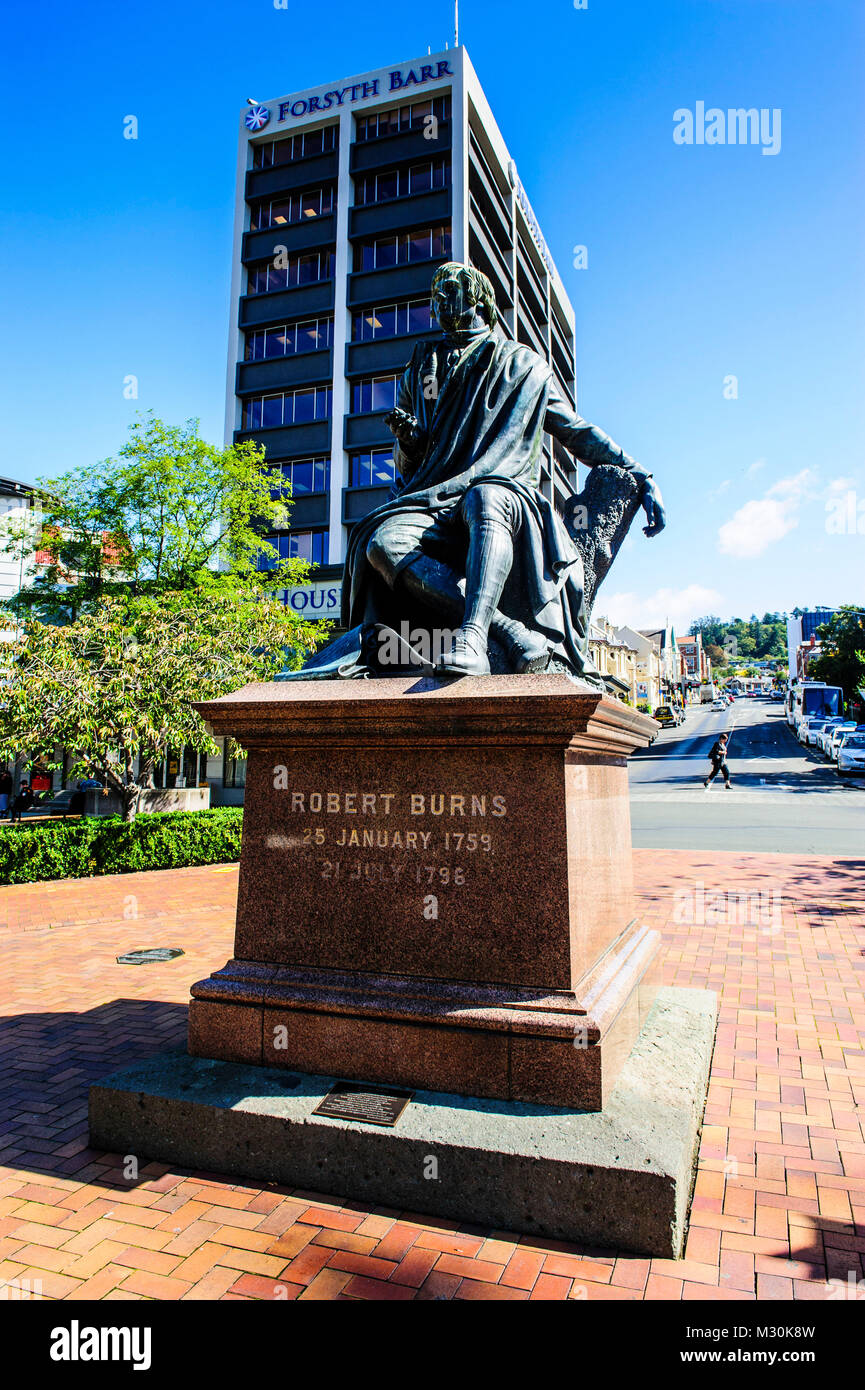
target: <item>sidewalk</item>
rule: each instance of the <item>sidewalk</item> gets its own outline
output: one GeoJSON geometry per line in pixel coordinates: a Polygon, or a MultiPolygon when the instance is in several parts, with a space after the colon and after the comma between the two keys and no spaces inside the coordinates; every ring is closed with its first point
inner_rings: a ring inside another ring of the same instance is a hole
{"type": "Polygon", "coordinates": [[[685,1260],[647,1259],[342,1202],[339,1196],[223,1182],[218,1174],[178,1174],[150,1164],[134,1182],[123,1177],[122,1157],[87,1149],[87,1088],[90,1081],[160,1050],[184,1045],[188,987],[231,956],[237,867],[225,865],[0,889],[0,1278],[60,1299],[360,1298],[365,1299],[806,1299],[851,1296],[865,1273],[865,911],[862,860],[641,850],[634,855],[640,914],[663,933],[666,984],[717,989],[723,999],[685,1260]],[[115,956],[135,946],[182,946],[185,955],[157,966],[117,966],[115,956]]]}

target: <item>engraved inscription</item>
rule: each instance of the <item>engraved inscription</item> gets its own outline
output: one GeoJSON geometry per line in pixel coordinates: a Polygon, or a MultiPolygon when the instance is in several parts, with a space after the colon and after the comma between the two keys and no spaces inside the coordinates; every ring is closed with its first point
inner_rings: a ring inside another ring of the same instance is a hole
{"type": "Polygon", "coordinates": [[[404,792],[293,789],[287,781],[279,787],[285,792],[290,821],[298,820],[298,833],[268,835],[267,844],[272,849],[324,851],[313,859],[318,879],[332,885],[418,885],[438,889],[464,887],[473,865],[492,862],[496,844],[495,827],[508,819],[507,796],[485,790],[404,792]]]}

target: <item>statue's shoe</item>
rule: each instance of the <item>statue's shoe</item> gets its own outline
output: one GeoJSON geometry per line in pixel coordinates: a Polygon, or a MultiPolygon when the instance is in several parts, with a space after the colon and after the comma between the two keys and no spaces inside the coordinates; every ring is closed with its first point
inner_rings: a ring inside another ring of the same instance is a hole
{"type": "Polygon", "coordinates": [[[435,668],[437,674],[449,676],[481,676],[490,674],[490,668],[485,637],[477,629],[464,627],[457,630],[450,651],[442,654],[435,668]]]}
{"type": "Polygon", "coordinates": [[[496,619],[491,628],[491,633],[502,646],[513,671],[520,674],[541,672],[549,665],[550,653],[546,640],[538,633],[531,631],[516,619],[496,619]]]}

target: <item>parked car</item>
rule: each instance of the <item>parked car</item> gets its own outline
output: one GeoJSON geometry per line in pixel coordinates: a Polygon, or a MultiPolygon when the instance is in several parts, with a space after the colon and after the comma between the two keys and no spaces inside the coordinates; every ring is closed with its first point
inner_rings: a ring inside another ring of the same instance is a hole
{"type": "Polygon", "coordinates": [[[820,717],[809,717],[799,725],[799,741],[810,747],[816,747],[819,734],[829,721],[824,718],[820,717]]]}
{"type": "Polygon", "coordinates": [[[865,730],[857,729],[845,736],[841,742],[838,749],[836,763],[838,776],[855,775],[865,776],[865,730]]]}
{"type": "Polygon", "coordinates": [[[836,761],[838,749],[847,734],[856,731],[856,725],[854,721],[848,721],[835,726],[831,734],[825,741],[826,752],[830,761],[836,761]]]}
{"type": "Polygon", "coordinates": [[[802,744],[808,746],[815,746],[819,729],[823,727],[827,721],[823,718],[818,716],[808,716],[799,721],[796,732],[798,740],[802,744]]]}
{"type": "Polygon", "coordinates": [[[822,728],[818,731],[815,745],[824,755],[828,755],[828,740],[836,727],[845,721],[839,716],[827,719],[822,728]]]}

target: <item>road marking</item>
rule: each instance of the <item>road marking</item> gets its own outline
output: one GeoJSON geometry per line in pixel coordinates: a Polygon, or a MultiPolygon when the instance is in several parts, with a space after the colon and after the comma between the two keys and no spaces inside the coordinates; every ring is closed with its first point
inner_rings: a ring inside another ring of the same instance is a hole
{"type": "MultiPolygon", "coordinates": [[[[718,793],[724,792],[722,800],[732,803],[738,800],[753,801],[770,801],[780,793],[789,793],[798,796],[836,790],[832,787],[815,788],[795,783],[781,783],[770,786],[752,788],[732,786],[730,797],[721,783],[718,793]]],[[[694,788],[659,792],[630,791],[630,799],[634,802],[669,802],[676,801],[693,802],[704,801],[715,789],[694,788]]],[[[844,805],[865,806],[865,789],[849,788],[844,800],[844,805]]]]}

